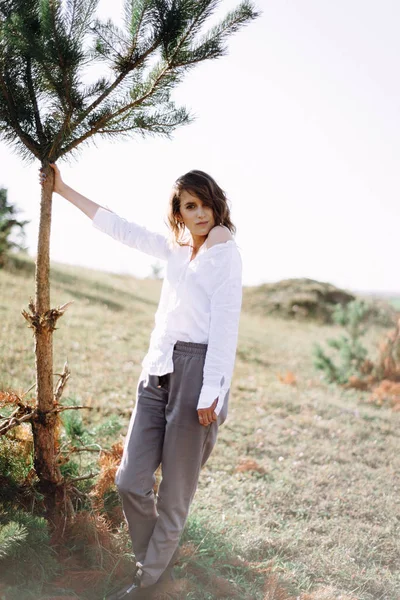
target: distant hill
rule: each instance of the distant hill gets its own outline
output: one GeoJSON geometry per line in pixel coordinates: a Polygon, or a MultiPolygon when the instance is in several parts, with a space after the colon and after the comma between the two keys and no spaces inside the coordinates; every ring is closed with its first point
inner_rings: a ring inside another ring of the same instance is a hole
{"type": "Polygon", "coordinates": [[[287,279],[272,283],[266,283],[259,286],[244,288],[243,307],[245,311],[264,316],[269,315],[292,319],[306,320],[310,319],[325,323],[332,323],[332,312],[337,304],[345,305],[356,298],[363,299],[370,307],[367,319],[384,326],[389,326],[394,323],[400,309],[400,299],[394,299],[389,301],[375,296],[357,294],[339,288],[329,283],[306,278],[287,279]]]}

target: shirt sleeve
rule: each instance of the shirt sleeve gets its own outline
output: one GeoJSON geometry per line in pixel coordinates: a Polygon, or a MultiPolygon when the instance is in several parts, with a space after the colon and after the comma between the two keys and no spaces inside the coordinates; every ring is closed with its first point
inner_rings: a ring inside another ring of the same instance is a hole
{"type": "Polygon", "coordinates": [[[135,223],[129,222],[116,214],[101,207],[96,212],[92,222],[93,226],[97,229],[103,232],[120,242],[147,254],[163,260],[167,260],[171,252],[171,247],[168,238],[158,233],[149,231],[144,227],[135,223]]]}
{"type": "Polygon", "coordinates": [[[237,345],[239,324],[242,299],[242,265],[240,255],[234,241],[230,241],[225,243],[217,244],[207,251],[209,264],[208,274],[209,272],[208,286],[210,301],[210,324],[208,344],[203,373],[203,383],[198,403],[197,408],[209,408],[217,397],[218,401],[215,411],[217,415],[221,411],[226,393],[229,389],[234,367],[237,345]]]}

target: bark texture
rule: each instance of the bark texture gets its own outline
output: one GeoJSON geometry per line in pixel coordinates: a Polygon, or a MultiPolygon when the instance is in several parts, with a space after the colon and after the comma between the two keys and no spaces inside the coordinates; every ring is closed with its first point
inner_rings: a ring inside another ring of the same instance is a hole
{"type": "Polygon", "coordinates": [[[48,414],[55,406],[53,386],[53,350],[52,337],[55,326],[54,311],[50,311],[50,240],[52,199],[54,175],[52,169],[47,165],[43,165],[47,178],[42,188],[39,231],[36,267],[35,285],[34,328],[35,341],[37,416],[32,423],[34,442],[34,464],[36,472],[40,480],[40,488],[45,497],[49,513],[53,512],[56,503],[57,487],[62,478],[57,462],[58,442],[58,414],[48,414]]]}

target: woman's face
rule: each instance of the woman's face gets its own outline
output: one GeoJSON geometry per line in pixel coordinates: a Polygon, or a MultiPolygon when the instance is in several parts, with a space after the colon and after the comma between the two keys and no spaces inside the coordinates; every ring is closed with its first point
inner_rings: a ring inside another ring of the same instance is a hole
{"type": "Polygon", "coordinates": [[[207,236],[209,232],[215,225],[215,220],[212,208],[204,205],[200,199],[195,196],[190,194],[187,190],[182,190],[180,194],[180,214],[185,225],[193,236],[207,236]]]}

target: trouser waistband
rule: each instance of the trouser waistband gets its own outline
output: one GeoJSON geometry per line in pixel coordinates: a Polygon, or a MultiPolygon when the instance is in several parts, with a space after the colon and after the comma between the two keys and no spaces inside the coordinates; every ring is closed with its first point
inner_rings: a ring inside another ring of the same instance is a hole
{"type": "Polygon", "coordinates": [[[177,341],[174,346],[174,352],[187,355],[199,355],[204,356],[206,355],[208,344],[195,343],[191,342],[177,341]]]}

